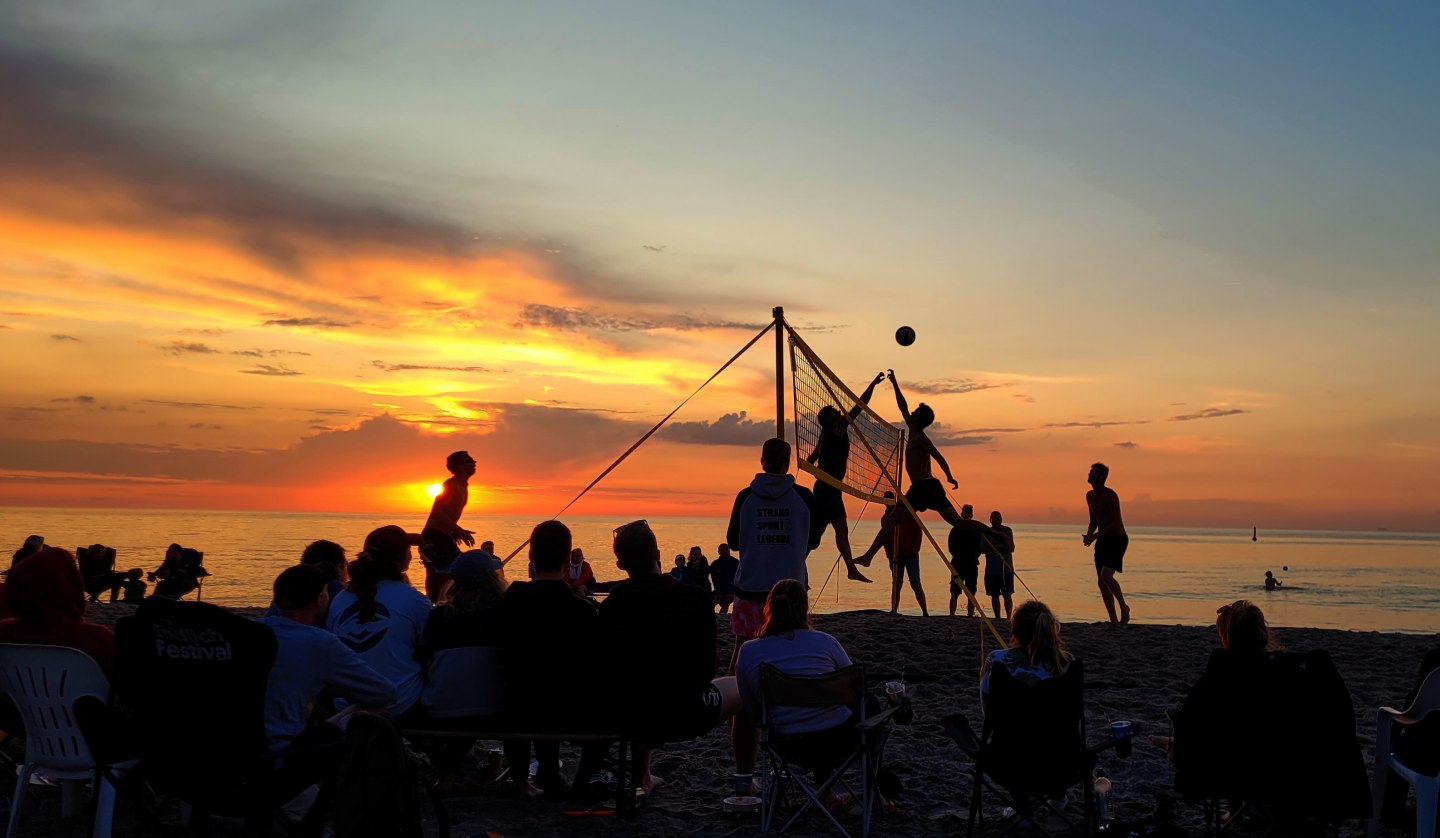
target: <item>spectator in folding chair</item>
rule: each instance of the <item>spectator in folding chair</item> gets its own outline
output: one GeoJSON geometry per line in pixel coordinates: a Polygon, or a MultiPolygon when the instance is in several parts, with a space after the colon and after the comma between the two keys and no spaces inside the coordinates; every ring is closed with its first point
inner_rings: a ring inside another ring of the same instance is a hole
{"type": "Polygon", "coordinates": [[[152,582],[158,580],[153,595],[171,599],[180,599],[200,586],[200,580],[211,574],[203,566],[203,552],[190,548],[185,548],[177,543],[172,543],[168,548],[164,559],[159,567],[148,576],[152,582]]]}
{"type": "MultiPolygon", "coordinates": [[[[781,579],[771,590],[764,607],[764,620],[759,636],[743,645],[735,671],[745,709],[756,720],[762,717],[761,667],[767,663],[784,674],[807,676],[826,675],[852,665],[842,645],[833,636],[813,629],[808,608],[808,594],[802,582],[794,579],[781,579]]],[[[812,769],[817,785],[823,785],[855,749],[858,738],[858,708],[836,705],[821,707],[774,707],[770,719],[772,734],[784,735],[789,760],[812,769]]],[[[848,802],[831,791],[824,802],[831,810],[848,802]]],[[[877,701],[868,709],[879,710],[877,701]]]]}
{"type": "Polygon", "coordinates": [[[1012,635],[1010,646],[991,652],[987,658],[985,671],[981,680],[982,709],[988,709],[990,675],[996,667],[1004,667],[1011,678],[1025,684],[1035,684],[1048,679],[1064,675],[1074,658],[1066,649],[1060,634],[1060,624],[1048,606],[1032,599],[1015,610],[1011,623],[1012,635]]]}
{"type": "Polygon", "coordinates": [[[13,568],[23,559],[37,552],[41,549],[46,546],[44,537],[38,534],[34,534],[27,537],[19,548],[13,553],[10,567],[13,568]]]}
{"type": "MultiPolygon", "coordinates": [[[[1391,750],[1408,765],[1423,773],[1433,774],[1440,769],[1440,715],[1432,714],[1415,724],[1393,725],[1391,750]]],[[[1380,814],[1383,823],[1390,828],[1406,828],[1415,822],[1407,818],[1406,801],[1411,786],[1388,768],[1390,773],[1386,784],[1380,814]]],[[[1396,705],[1403,708],[1412,706],[1427,676],[1440,669],[1440,648],[1434,648],[1425,655],[1413,685],[1403,704],[1396,705]]],[[[1376,762],[1383,764],[1383,757],[1376,762]]]]}
{"type": "Polygon", "coordinates": [[[330,632],[314,626],[317,619],[329,606],[326,574],[314,565],[298,565],[280,572],[272,587],[277,614],[259,620],[274,632],[278,644],[276,657],[268,675],[265,702],[265,728],[270,751],[295,750],[280,763],[275,782],[278,796],[297,794],[312,785],[321,784],[321,793],[300,822],[300,834],[319,835],[329,809],[334,777],[339,765],[342,729],[334,723],[310,724],[312,711],[322,690],[329,690],[357,707],[385,710],[396,702],[396,688],[330,632]]]}
{"type": "Polygon", "coordinates": [[[106,590],[110,591],[109,602],[114,603],[117,599],[122,585],[126,578],[126,574],[115,572],[116,550],[100,544],[94,544],[88,547],[80,547],[77,551],[77,558],[87,597],[90,602],[99,602],[99,594],[106,590]]]}
{"type": "Polygon", "coordinates": [[[644,519],[614,529],[613,549],[619,567],[629,578],[615,586],[598,608],[604,647],[617,653],[612,673],[617,711],[627,729],[644,737],[635,747],[640,768],[636,785],[648,795],[664,781],[651,773],[651,753],[657,744],[694,739],[733,717],[742,705],[735,676],[713,678],[718,663],[715,624],[710,597],[696,586],[682,584],[660,570],[660,552],[655,534],[644,519]]]}
{"type": "Polygon", "coordinates": [[[431,610],[430,601],[410,585],[405,576],[412,559],[410,536],[400,527],[392,525],[378,528],[367,536],[362,551],[350,565],[350,579],[346,590],[336,596],[328,611],[327,628],[355,652],[373,669],[395,685],[397,698],[390,708],[391,715],[402,717],[417,704],[424,684],[424,671],[421,661],[424,629],[431,610]]]}

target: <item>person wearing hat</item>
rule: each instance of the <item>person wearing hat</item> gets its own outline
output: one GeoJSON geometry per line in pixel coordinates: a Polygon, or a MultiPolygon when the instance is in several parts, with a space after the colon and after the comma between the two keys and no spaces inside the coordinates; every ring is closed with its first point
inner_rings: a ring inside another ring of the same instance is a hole
{"type": "MultiPolygon", "coordinates": [[[[440,600],[426,621],[424,646],[431,655],[426,683],[419,704],[427,719],[426,727],[475,730],[506,729],[506,702],[500,652],[504,598],[508,585],[501,561],[487,550],[475,549],[460,553],[450,564],[448,578],[440,592],[440,600]]],[[[475,740],[448,740],[422,745],[441,773],[438,788],[450,791],[461,774],[462,762],[473,746],[475,740]]],[[[529,798],[528,772],[520,771],[514,777],[520,796],[529,798]]]]}
{"type": "Polygon", "coordinates": [[[459,543],[471,548],[475,543],[472,531],[460,526],[459,521],[468,502],[468,480],[476,473],[477,463],[466,451],[456,451],[447,456],[446,465],[452,476],[444,481],[442,491],[435,497],[431,511],[422,531],[421,557],[426,569],[425,591],[432,603],[438,601],[449,565],[460,552],[459,543]]]}

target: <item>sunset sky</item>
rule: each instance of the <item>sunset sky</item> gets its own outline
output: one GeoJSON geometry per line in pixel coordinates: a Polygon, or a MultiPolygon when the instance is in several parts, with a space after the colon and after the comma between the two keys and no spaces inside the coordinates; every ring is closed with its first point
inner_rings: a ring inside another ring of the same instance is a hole
{"type": "MultiPolygon", "coordinates": [[[[1088,464],[1107,461],[1130,523],[1440,530],[1440,5],[1429,3],[693,3],[62,2],[0,6],[0,505],[422,511],[448,451],[467,448],[479,461],[470,512],[551,514],[766,324],[775,305],[854,389],[893,366],[912,402],[931,402],[964,499],[1018,522],[1082,522],[1088,464]],[[920,335],[909,349],[892,339],[902,323],[920,335]]],[[[579,514],[722,515],[757,466],[758,444],[774,431],[773,344],[767,337],[578,506],[579,514]]],[[[898,420],[888,384],[873,404],[898,420]]]]}

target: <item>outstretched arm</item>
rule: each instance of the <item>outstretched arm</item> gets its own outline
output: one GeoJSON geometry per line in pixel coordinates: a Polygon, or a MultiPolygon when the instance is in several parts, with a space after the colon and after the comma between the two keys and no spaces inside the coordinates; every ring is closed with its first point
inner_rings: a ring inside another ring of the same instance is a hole
{"type": "Polygon", "coordinates": [[[898,384],[893,370],[887,370],[887,376],[893,387],[898,409],[900,410],[903,420],[908,426],[911,416],[908,408],[908,404],[898,384]]]}
{"type": "Polygon", "coordinates": [[[876,387],[884,378],[884,373],[877,373],[877,374],[860,396],[860,403],[853,406],[849,413],[851,419],[858,417],[862,410],[862,405],[868,405],[876,387]]]}

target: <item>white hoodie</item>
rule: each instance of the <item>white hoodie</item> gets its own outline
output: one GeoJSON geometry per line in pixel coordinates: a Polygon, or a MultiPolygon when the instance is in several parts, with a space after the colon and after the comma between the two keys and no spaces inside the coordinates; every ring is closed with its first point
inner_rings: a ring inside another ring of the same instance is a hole
{"type": "Polygon", "coordinates": [[[756,475],[749,487],[738,494],[733,508],[727,535],[728,544],[740,552],[739,564],[734,583],[738,595],[746,599],[762,597],[781,579],[794,578],[808,585],[806,561],[809,552],[818,546],[821,531],[811,531],[813,497],[807,488],[796,486],[793,475],[762,472],[756,475]]]}

